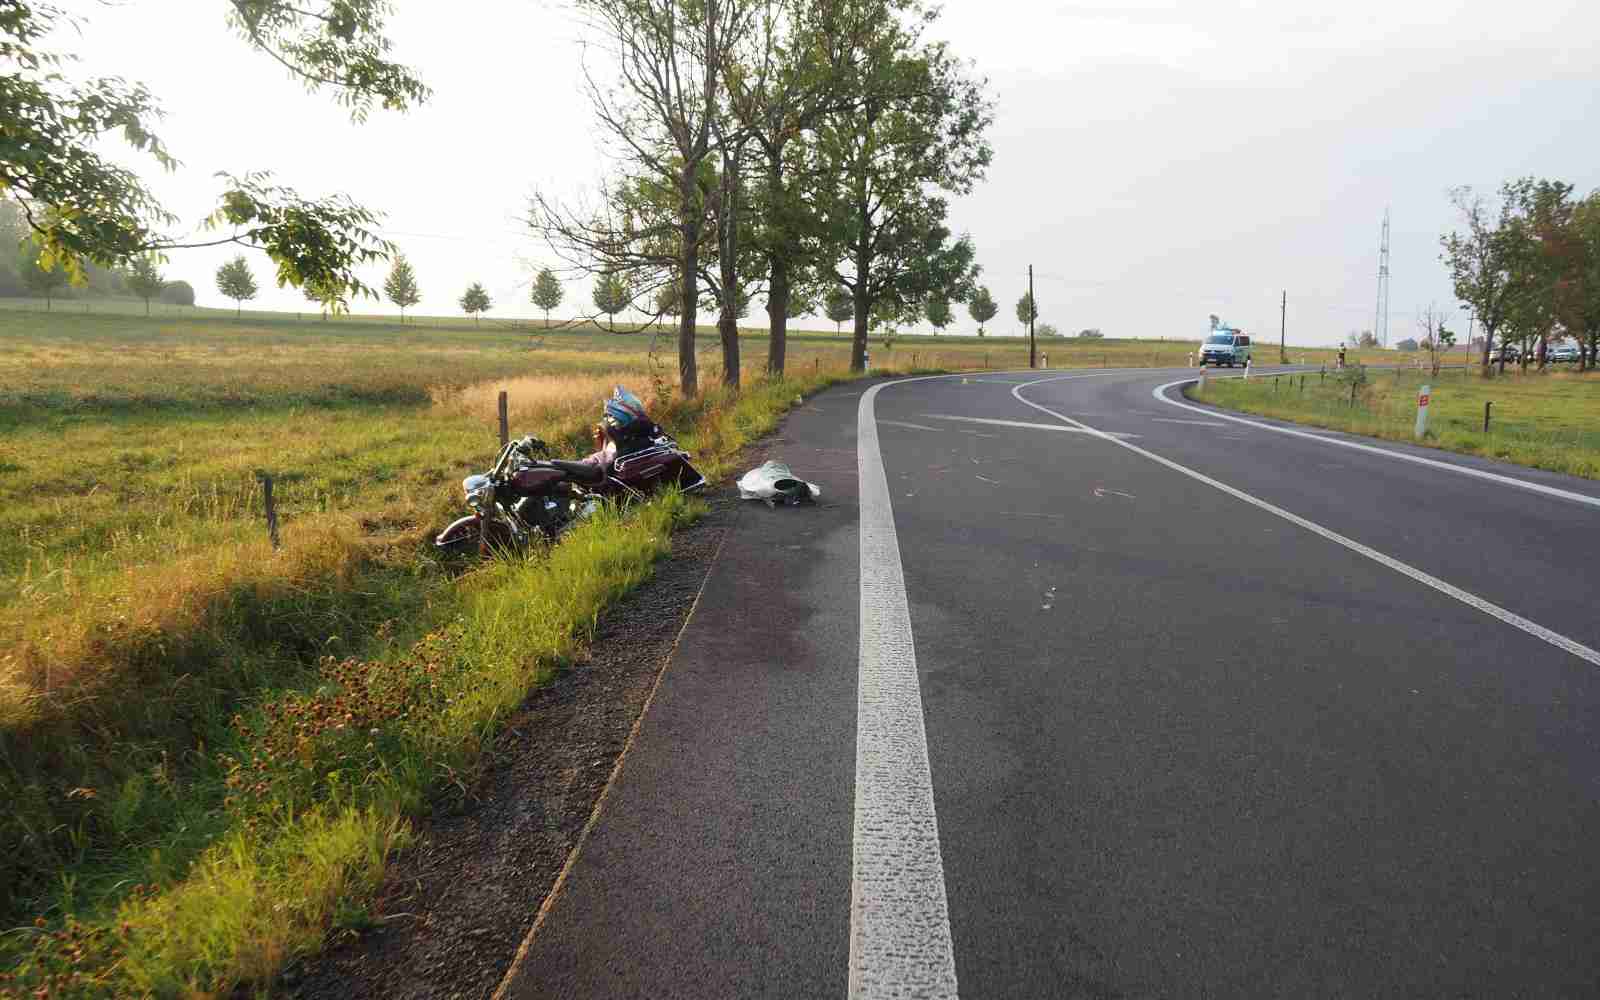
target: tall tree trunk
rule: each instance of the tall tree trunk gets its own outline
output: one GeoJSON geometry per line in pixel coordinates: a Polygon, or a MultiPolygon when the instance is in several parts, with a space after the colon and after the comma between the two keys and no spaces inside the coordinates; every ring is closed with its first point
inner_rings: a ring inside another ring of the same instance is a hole
{"type": "Polygon", "coordinates": [[[695,336],[697,319],[697,301],[698,247],[702,226],[698,205],[695,174],[692,168],[686,167],[680,178],[680,198],[679,213],[681,237],[679,272],[680,289],[679,350],[680,390],[686,399],[698,394],[695,336]]]}
{"type": "Polygon", "coordinates": [[[785,245],[770,249],[768,254],[769,274],[768,302],[767,309],[769,317],[769,351],[767,371],[771,377],[780,377],[784,373],[786,357],[786,330],[791,291],[789,279],[789,245],[792,241],[784,214],[779,206],[784,205],[782,162],[782,149],[780,147],[768,157],[768,212],[779,214],[779,238],[785,245]]]}
{"type": "Polygon", "coordinates": [[[864,372],[866,368],[866,356],[871,304],[868,294],[870,269],[872,261],[869,233],[869,208],[863,194],[859,207],[861,229],[855,256],[855,284],[852,290],[854,302],[854,332],[852,348],[851,371],[864,372]]]}
{"type": "Polygon", "coordinates": [[[723,385],[736,389],[740,386],[741,367],[737,322],[737,312],[740,287],[737,269],[739,207],[738,202],[739,177],[738,166],[741,150],[738,145],[730,149],[724,144],[720,207],[718,214],[719,267],[721,282],[721,306],[718,324],[723,356],[723,385]]]}
{"type": "Polygon", "coordinates": [[[1492,362],[1491,354],[1495,331],[1494,327],[1484,324],[1485,336],[1481,362],[1483,374],[1488,375],[1490,371],[1492,362]]]}

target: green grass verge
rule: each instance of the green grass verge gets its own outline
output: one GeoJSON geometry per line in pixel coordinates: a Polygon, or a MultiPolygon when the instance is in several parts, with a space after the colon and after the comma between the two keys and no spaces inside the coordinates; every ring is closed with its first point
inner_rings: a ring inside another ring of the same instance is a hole
{"type": "Polygon", "coordinates": [[[1333,375],[1283,376],[1276,382],[1270,377],[1210,380],[1203,396],[1191,385],[1185,395],[1221,407],[1379,438],[1402,441],[1593,479],[1600,479],[1600,374],[1568,372],[1516,374],[1485,378],[1474,369],[1457,368],[1432,376],[1418,370],[1367,370],[1367,384],[1358,387],[1352,405],[1350,384],[1333,375]],[[1414,439],[1417,392],[1424,382],[1432,385],[1427,436],[1421,442],[1414,439]],[[1487,402],[1493,403],[1489,432],[1483,431],[1484,409],[1487,402]]]}
{"type": "MultiPolygon", "coordinates": [[[[542,554],[492,563],[454,581],[414,564],[362,555],[329,555],[330,576],[293,578],[257,549],[242,559],[262,566],[256,578],[235,577],[222,604],[131,638],[113,635],[107,646],[126,661],[111,681],[125,697],[99,699],[92,713],[57,713],[45,724],[0,733],[9,792],[48,799],[15,812],[26,828],[9,831],[47,867],[28,880],[28,897],[9,900],[34,908],[38,921],[0,937],[0,955],[12,969],[0,981],[0,995],[188,996],[265,983],[288,958],[316,949],[332,930],[361,927],[388,854],[408,841],[411,820],[466,786],[503,717],[568,661],[606,607],[649,576],[654,562],[669,550],[671,529],[698,515],[696,500],[672,495],[627,512],[606,512],[542,554]],[[409,634],[394,624],[402,615],[414,623],[409,634]]],[[[717,389],[693,400],[665,401],[659,409],[712,475],[726,470],[738,448],[773,428],[784,410],[835,377],[757,383],[738,394],[717,389]]],[[[314,539],[313,551],[342,552],[336,539],[314,539]]]]}

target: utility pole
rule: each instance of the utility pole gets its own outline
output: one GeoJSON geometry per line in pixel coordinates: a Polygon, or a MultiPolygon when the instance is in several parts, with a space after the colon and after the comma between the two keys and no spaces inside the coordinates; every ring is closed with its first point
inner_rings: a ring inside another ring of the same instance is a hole
{"type": "Polygon", "coordinates": [[[1029,321],[1028,326],[1030,346],[1030,369],[1037,368],[1036,342],[1034,332],[1034,322],[1037,312],[1037,303],[1034,295],[1033,268],[1030,263],[1028,270],[1029,290],[1029,321]]]}
{"type": "Polygon", "coordinates": [[[1288,361],[1286,350],[1286,289],[1283,292],[1280,310],[1280,364],[1287,365],[1288,361]]]}

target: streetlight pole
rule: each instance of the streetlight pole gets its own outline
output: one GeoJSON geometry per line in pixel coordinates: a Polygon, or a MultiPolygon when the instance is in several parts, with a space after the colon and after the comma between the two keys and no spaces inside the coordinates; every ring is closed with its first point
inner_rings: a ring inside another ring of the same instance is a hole
{"type": "Polygon", "coordinates": [[[1280,364],[1284,365],[1288,365],[1288,359],[1286,351],[1286,290],[1284,290],[1282,296],[1280,311],[1280,364]]]}

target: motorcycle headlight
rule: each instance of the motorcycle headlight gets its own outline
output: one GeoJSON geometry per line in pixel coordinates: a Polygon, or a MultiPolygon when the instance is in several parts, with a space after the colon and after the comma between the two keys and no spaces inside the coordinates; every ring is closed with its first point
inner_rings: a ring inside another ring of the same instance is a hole
{"type": "Polygon", "coordinates": [[[489,504],[493,496],[493,484],[490,478],[484,475],[475,475],[466,478],[462,483],[467,505],[476,510],[481,509],[489,504]]]}

